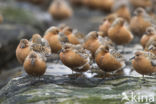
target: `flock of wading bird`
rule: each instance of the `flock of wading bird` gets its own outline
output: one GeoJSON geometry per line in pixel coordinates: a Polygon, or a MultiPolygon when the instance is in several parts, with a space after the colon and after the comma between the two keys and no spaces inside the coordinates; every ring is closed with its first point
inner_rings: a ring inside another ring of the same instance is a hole
{"type": "MultiPolygon", "coordinates": [[[[141,51],[137,51],[134,55],[130,60],[134,69],[139,73],[143,75],[150,75],[156,72],[156,25],[155,27],[156,18],[155,14],[151,12],[147,13],[143,8],[150,5],[144,5],[143,3],[151,0],[130,0],[134,2],[137,1],[141,1],[142,5],[134,10],[134,14],[132,17],[129,8],[125,5],[121,5],[116,11],[112,13],[107,15],[100,26],[98,31],[93,31],[89,32],[86,36],[81,33],[75,29],[73,29],[69,26],[64,24],[57,26],[53,26],[46,30],[43,37],[38,34],[34,34],[30,40],[24,39],[21,40],[16,50],[16,55],[19,62],[23,65],[25,70],[28,75],[35,76],[40,76],[44,74],[46,70],[46,59],[54,54],[58,54],[60,59],[64,65],[70,68],[71,70],[82,74],[87,71],[92,71],[92,64],[96,63],[99,68],[98,70],[109,73],[117,72],[121,70],[125,67],[125,59],[121,53],[117,51],[117,47],[115,46],[121,45],[123,46],[130,43],[134,39],[134,35],[140,37],[140,43],[144,49],[141,51]]],[[[52,15],[58,18],[63,18],[70,14],[72,14],[72,10],[66,9],[67,5],[61,7],[60,4],[65,5],[59,0],[54,0],[50,8],[52,15]],[[62,8],[63,12],[58,12],[62,8]],[[58,7],[58,11],[54,10],[58,7]],[[56,14],[53,12],[57,12],[56,14]]],[[[79,0],[71,0],[77,3],[79,0]]],[[[102,1],[100,0],[89,0],[91,1],[102,1]]],[[[107,1],[115,1],[113,0],[104,0],[107,1]]],[[[96,3],[92,3],[97,7],[96,3]]],[[[87,0],[80,0],[81,1],[89,1],[87,0]]],[[[109,6],[111,6],[107,4],[108,5],[103,7],[109,6]]]]}

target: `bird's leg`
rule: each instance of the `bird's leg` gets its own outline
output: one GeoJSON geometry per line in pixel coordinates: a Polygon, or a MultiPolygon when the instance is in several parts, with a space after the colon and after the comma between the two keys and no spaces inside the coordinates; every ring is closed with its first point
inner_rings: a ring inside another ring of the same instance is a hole
{"type": "Polygon", "coordinates": [[[112,75],[115,73],[111,72],[112,75]]]}
{"type": "Polygon", "coordinates": [[[146,81],[144,77],[144,74],[143,76],[143,83],[147,82],[146,81]]]}
{"type": "Polygon", "coordinates": [[[33,80],[34,80],[32,76],[30,75],[29,74],[30,80],[30,84],[32,85],[33,84],[33,80]]]}
{"type": "Polygon", "coordinates": [[[74,75],[74,78],[77,78],[77,73],[78,75],[77,71],[74,75]]]}
{"type": "Polygon", "coordinates": [[[139,76],[139,88],[141,88],[141,78],[139,76]]]}
{"type": "Polygon", "coordinates": [[[80,72],[80,75],[83,79],[84,77],[83,72],[80,72]]]}
{"type": "Polygon", "coordinates": [[[38,78],[39,82],[41,79],[40,75],[38,78]]]}
{"type": "Polygon", "coordinates": [[[104,72],[104,77],[102,78],[106,78],[107,74],[107,72],[104,72]]]}
{"type": "Polygon", "coordinates": [[[31,79],[32,77],[31,84],[34,85],[36,81],[36,76],[35,78],[32,74],[31,79]]]}

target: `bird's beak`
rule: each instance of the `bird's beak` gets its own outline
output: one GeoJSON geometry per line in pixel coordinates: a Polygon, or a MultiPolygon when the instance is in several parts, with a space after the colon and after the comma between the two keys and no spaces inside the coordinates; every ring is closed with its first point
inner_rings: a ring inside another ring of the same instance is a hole
{"type": "Polygon", "coordinates": [[[135,57],[134,55],[133,57],[129,59],[130,61],[136,58],[135,57]]]}
{"type": "Polygon", "coordinates": [[[31,60],[31,64],[34,65],[35,63],[35,59],[32,58],[31,60]]]}
{"type": "Polygon", "coordinates": [[[25,44],[21,43],[20,46],[20,48],[25,48],[25,44]]]}

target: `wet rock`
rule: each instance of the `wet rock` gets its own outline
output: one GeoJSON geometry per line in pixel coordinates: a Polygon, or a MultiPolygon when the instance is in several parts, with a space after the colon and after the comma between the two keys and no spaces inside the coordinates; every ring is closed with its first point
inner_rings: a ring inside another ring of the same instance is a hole
{"type": "Polygon", "coordinates": [[[83,78],[72,79],[66,76],[43,75],[40,79],[36,78],[32,78],[28,76],[14,78],[4,87],[0,90],[0,103],[3,104],[15,104],[19,103],[26,104],[30,103],[37,104],[39,103],[44,104],[48,103],[59,104],[71,104],[75,103],[82,104],[94,104],[95,102],[98,104],[103,104],[107,103],[112,104],[118,103],[123,104],[132,102],[126,100],[122,101],[123,93],[126,93],[128,98],[132,97],[131,96],[130,92],[137,93],[145,94],[150,97],[151,93],[152,93],[155,98],[156,94],[152,92],[156,92],[155,87],[154,88],[155,84],[156,81],[154,77],[148,77],[147,76],[145,84],[139,77],[118,77],[111,79],[83,78]],[[145,91],[144,89],[149,89],[145,91]]]}
{"type": "Polygon", "coordinates": [[[0,80],[1,78],[0,83],[0,89],[8,83],[8,81],[12,80],[11,79],[19,76],[22,75],[23,71],[22,69],[24,68],[20,67],[15,67],[17,68],[13,68],[12,70],[4,70],[0,71],[0,80]]]}
{"type": "MultiPolygon", "coordinates": [[[[21,67],[11,71],[7,72],[2,72],[3,76],[0,77],[1,80],[0,85],[0,103],[3,104],[57,104],[107,104],[137,104],[137,102],[131,102],[131,96],[131,92],[138,94],[150,96],[151,94],[156,98],[155,90],[156,81],[154,75],[153,77],[145,76],[145,81],[141,79],[141,75],[133,71],[131,74],[131,64],[129,60],[135,53],[132,51],[142,50],[141,46],[137,44],[137,45],[132,44],[126,47],[124,51],[124,55],[126,58],[126,62],[127,66],[124,69],[125,75],[108,78],[103,79],[103,78],[88,77],[82,76],[77,78],[75,77],[69,77],[72,72],[71,70],[58,61],[57,62],[49,63],[45,75],[39,78],[35,78],[28,76],[21,67]],[[127,94],[127,96],[130,100],[122,100],[123,94],[127,94]],[[10,75],[12,77],[5,78],[10,75]],[[58,64],[55,63],[59,62],[58,64]]],[[[15,50],[20,39],[23,38],[30,38],[33,33],[41,33],[43,36],[43,31],[45,31],[46,26],[57,25],[61,23],[65,23],[74,28],[76,28],[81,32],[87,34],[89,31],[98,30],[98,26],[102,22],[102,18],[106,15],[96,10],[92,10],[92,12],[85,8],[75,8],[73,17],[64,21],[59,21],[51,20],[50,15],[44,11],[40,10],[33,5],[18,3],[13,4],[14,6],[8,7],[6,3],[5,4],[6,6],[0,4],[0,10],[5,18],[4,22],[0,26],[0,40],[1,44],[0,51],[0,66],[4,66],[9,61],[15,59],[15,50]]],[[[122,51],[122,47],[119,47],[119,51],[123,52],[122,51]]],[[[137,38],[133,43],[138,43],[137,38]]],[[[87,72],[86,75],[90,74],[92,73],[87,72]]],[[[56,58],[54,56],[54,61],[56,58]]],[[[3,0],[4,2],[7,0],[3,0]]]]}
{"type": "MultiPolygon", "coordinates": [[[[45,75],[39,78],[36,78],[28,76],[24,73],[17,76],[9,81],[8,84],[1,88],[0,93],[0,103],[3,104],[18,104],[16,103],[25,104],[44,104],[48,103],[57,104],[71,104],[75,103],[82,104],[95,104],[95,102],[98,104],[106,104],[104,103],[113,104],[124,104],[128,103],[131,104],[131,103],[135,104],[135,102],[131,102],[131,100],[125,100],[127,99],[122,100],[123,96],[123,94],[127,94],[127,98],[131,99],[131,93],[145,95],[150,97],[152,93],[153,94],[152,96],[156,97],[156,91],[155,87],[156,83],[156,77],[154,76],[145,76],[145,80],[141,78],[141,75],[135,72],[135,71],[127,76],[121,76],[119,75],[114,77],[102,78],[89,77],[85,76],[78,77],[73,78],[69,77],[69,74],[71,74],[71,70],[67,67],[63,65],[59,64],[54,64],[48,63],[47,71],[46,71],[45,75]]],[[[23,72],[23,68],[21,68],[22,70],[23,72]]]]}
{"type": "MultiPolygon", "coordinates": [[[[34,6],[26,5],[18,4],[18,3],[14,1],[10,2],[9,1],[7,2],[8,1],[0,3],[0,11],[3,16],[4,20],[3,23],[12,24],[18,24],[29,25],[33,27],[39,31],[41,33],[44,33],[42,32],[46,30],[45,29],[50,25],[48,25],[49,19],[47,19],[44,12],[42,11],[38,8],[34,6]],[[39,18],[41,17],[45,17],[46,18],[39,18]]],[[[40,34],[42,35],[44,34],[40,34]]]]}
{"type": "Polygon", "coordinates": [[[0,32],[1,30],[0,35],[0,67],[4,67],[5,65],[6,64],[13,59],[15,59],[15,51],[20,39],[22,38],[26,38],[28,39],[30,38],[32,34],[37,33],[39,32],[34,28],[31,26],[25,25],[21,25],[1,24],[0,27],[0,32]]]}
{"type": "Polygon", "coordinates": [[[15,55],[15,51],[20,39],[25,38],[30,39],[33,33],[38,33],[42,35],[47,27],[49,27],[48,23],[47,25],[47,20],[39,17],[38,15],[34,15],[36,14],[30,10],[23,8],[20,7],[17,3],[9,1],[5,1],[7,2],[1,2],[0,5],[0,11],[2,14],[4,18],[4,20],[2,24],[0,24],[0,68],[8,68],[6,69],[12,68],[18,65],[15,55]]]}

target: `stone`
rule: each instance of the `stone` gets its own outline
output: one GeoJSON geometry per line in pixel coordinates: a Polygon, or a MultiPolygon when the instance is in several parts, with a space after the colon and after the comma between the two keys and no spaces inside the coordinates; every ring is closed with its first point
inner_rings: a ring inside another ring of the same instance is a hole
{"type": "MultiPolygon", "coordinates": [[[[95,104],[95,102],[98,104],[103,104],[107,103],[112,104],[120,103],[121,104],[129,103],[132,101],[123,101],[122,103],[122,93],[126,93],[129,98],[131,97],[131,92],[138,94],[141,93],[141,94],[145,94],[145,92],[148,97],[151,93],[156,91],[153,87],[154,85],[155,87],[155,78],[150,77],[146,79],[146,83],[138,82],[139,78],[137,77],[119,77],[112,80],[113,79],[98,79],[94,78],[88,79],[84,78],[80,79],[79,78],[74,80],[67,77],[61,76],[45,75],[39,79],[32,78],[28,76],[22,77],[12,78],[14,79],[10,80],[8,84],[0,90],[0,103],[3,104],[15,104],[19,103],[26,104],[30,103],[37,104],[39,103],[44,104],[48,103],[59,104],[71,104],[75,103],[82,104],[95,104]],[[147,91],[144,90],[146,87],[147,91]],[[149,85],[148,86],[149,83],[153,83],[149,85]],[[96,86],[91,86],[94,84],[96,86]]],[[[153,93],[154,98],[156,96],[155,93],[153,93]]]]}
{"type": "Polygon", "coordinates": [[[0,27],[0,32],[1,30],[0,35],[0,67],[4,67],[7,63],[13,59],[15,59],[16,58],[15,53],[16,48],[19,43],[19,42],[21,38],[25,38],[30,39],[30,38],[32,35],[33,34],[38,32],[37,29],[34,28],[30,26],[22,25],[1,24],[0,27]]]}
{"type": "Polygon", "coordinates": [[[105,103],[112,104],[122,104],[131,103],[136,104],[140,101],[139,97],[146,95],[145,97],[148,97],[148,101],[153,101],[153,96],[155,99],[156,95],[156,91],[155,87],[156,83],[156,77],[154,76],[145,76],[145,80],[141,78],[139,74],[135,74],[135,76],[132,75],[128,76],[117,76],[109,78],[104,78],[106,79],[101,78],[89,77],[91,78],[85,77],[71,78],[67,75],[71,74],[71,70],[63,65],[59,64],[52,64],[48,63],[47,71],[46,71],[45,75],[40,77],[41,78],[36,78],[28,76],[25,74],[21,74],[21,75],[11,79],[4,87],[0,89],[0,103],[3,104],[48,104],[71,104],[75,103],[82,104],[107,104],[105,103]],[[138,95],[133,101],[131,100],[133,96],[131,95],[134,94],[138,95]],[[123,99],[125,96],[125,94],[128,98],[128,101],[127,99],[123,99]]]}

